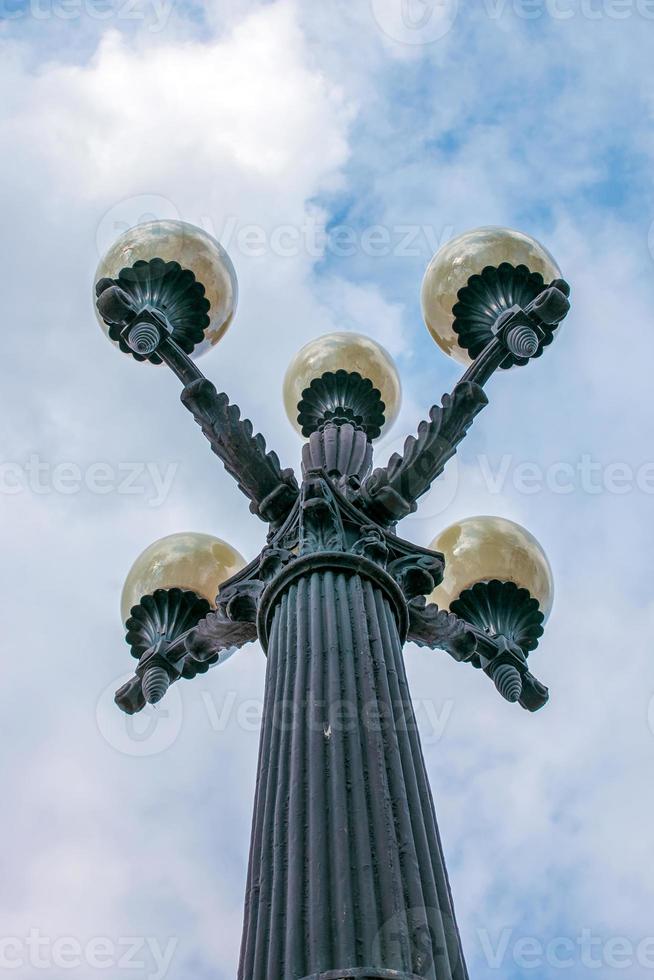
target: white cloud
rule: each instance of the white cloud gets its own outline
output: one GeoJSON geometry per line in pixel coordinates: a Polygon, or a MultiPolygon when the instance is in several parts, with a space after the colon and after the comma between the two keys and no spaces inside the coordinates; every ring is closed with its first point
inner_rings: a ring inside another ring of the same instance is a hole
{"type": "Polygon", "coordinates": [[[343,126],[348,114],[338,88],[306,65],[302,38],[290,3],[266,6],[240,21],[229,35],[211,43],[152,44],[125,38],[115,29],[104,35],[95,54],[86,65],[50,64],[26,80],[19,65],[5,66],[5,83],[23,93],[5,131],[10,138],[26,145],[48,165],[54,178],[74,181],[76,192],[96,201],[129,193],[138,179],[149,186],[179,180],[182,168],[187,180],[197,174],[222,176],[220,191],[225,196],[254,181],[262,188],[294,174],[293,192],[299,201],[344,163],[347,147],[343,126]],[[323,135],[324,145],[311,138],[311,133],[323,135]]]}

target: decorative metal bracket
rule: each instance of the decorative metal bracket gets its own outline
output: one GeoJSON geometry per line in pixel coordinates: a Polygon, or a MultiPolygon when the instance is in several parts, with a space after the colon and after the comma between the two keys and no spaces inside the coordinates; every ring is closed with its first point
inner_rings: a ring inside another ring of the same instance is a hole
{"type": "MultiPolygon", "coordinates": [[[[523,366],[543,353],[543,349],[552,342],[555,331],[570,310],[569,296],[571,287],[563,280],[556,280],[548,286],[543,288],[524,308],[518,304],[510,305],[506,299],[502,302],[498,299],[496,316],[492,326],[477,336],[486,340],[486,344],[478,353],[473,362],[461,381],[471,381],[483,386],[498,368],[505,369],[515,365],[523,366]]],[[[476,343],[472,350],[478,350],[476,343]]],[[[465,289],[458,294],[465,293],[465,289]]]]}
{"type": "Polygon", "coordinates": [[[188,590],[175,589],[161,590],[143,598],[132,610],[126,625],[126,639],[134,656],[139,660],[134,677],[117,691],[115,701],[124,712],[132,715],[143,709],[146,703],[156,703],[161,700],[171,685],[181,678],[189,679],[228,659],[234,651],[257,637],[256,626],[244,617],[253,613],[243,600],[244,589],[236,595],[228,590],[220,597],[221,602],[217,610],[212,612],[208,602],[188,590]],[[238,615],[244,616],[243,620],[232,619],[238,615]]]}
{"type": "Polygon", "coordinates": [[[327,372],[312,381],[309,387],[305,389],[298,407],[298,421],[302,428],[302,434],[307,438],[331,422],[338,424],[349,423],[365,432],[369,440],[375,439],[380,435],[385,419],[385,406],[380,393],[368,378],[364,378],[357,372],[338,371],[327,372]]]}
{"type": "Polygon", "coordinates": [[[563,280],[556,280],[547,286],[541,274],[532,272],[524,265],[515,266],[503,262],[499,267],[488,266],[478,275],[473,275],[458,293],[458,301],[452,310],[455,317],[453,328],[458,336],[460,346],[468,352],[473,361],[483,352],[493,338],[503,332],[502,341],[507,353],[499,366],[504,369],[526,364],[528,360],[542,355],[544,347],[552,343],[556,327],[569,310],[569,285],[563,280]],[[513,321],[507,330],[505,317],[513,321]]]}
{"type": "Polygon", "coordinates": [[[408,639],[419,646],[443,650],[459,662],[466,662],[483,671],[493,680],[498,691],[507,701],[520,703],[523,708],[533,712],[543,707],[549,699],[548,689],[531,674],[527,665],[527,653],[535,647],[542,632],[542,615],[538,610],[538,604],[526,590],[519,589],[512,583],[490,582],[492,600],[500,596],[499,612],[493,614],[487,595],[485,604],[481,597],[485,584],[480,590],[477,585],[452,605],[452,611],[440,610],[436,604],[426,602],[423,598],[415,598],[409,605],[410,622],[408,639]],[[508,635],[493,631],[493,623],[507,630],[508,635]],[[470,597],[476,591],[480,605],[475,608],[470,597]],[[505,610],[502,614],[501,598],[505,598],[505,610]]]}
{"type": "Polygon", "coordinates": [[[413,599],[409,604],[410,622],[408,640],[422,647],[438,648],[446,652],[458,662],[472,662],[477,649],[477,635],[470,625],[452,613],[441,609],[434,603],[427,603],[425,597],[421,596],[413,599]]]}
{"type": "Polygon", "coordinates": [[[417,500],[430,489],[433,482],[442,472],[477,415],[489,403],[486,395],[476,383],[462,382],[457,385],[452,394],[443,397],[441,406],[432,406],[428,420],[420,423],[417,436],[409,436],[405,441],[403,455],[394,454],[385,467],[376,469],[364,482],[356,500],[357,504],[376,521],[383,524],[393,524],[417,510],[417,500]]]}
{"type": "Polygon", "coordinates": [[[241,420],[239,407],[230,403],[227,395],[218,392],[210,381],[204,378],[192,382],[183,389],[181,401],[191,412],[208,440],[214,453],[221,459],[227,470],[236,480],[240,489],[251,499],[250,511],[274,527],[281,526],[290,513],[299,494],[299,488],[292,469],[282,469],[276,453],[267,451],[264,436],[255,433],[249,420],[241,420]]]}
{"type": "Polygon", "coordinates": [[[466,590],[451,605],[451,610],[462,619],[487,633],[504,636],[512,643],[517,644],[524,652],[531,652],[536,648],[543,633],[544,616],[537,601],[526,589],[518,587],[515,583],[493,580],[489,582],[481,582],[466,590]]]}
{"type": "Polygon", "coordinates": [[[155,258],[149,261],[141,260],[122,270],[116,279],[104,278],[96,284],[97,308],[109,329],[110,338],[119,344],[121,351],[132,354],[138,361],[149,360],[157,365],[163,362],[159,353],[160,331],[164,330],[187,355],[203,340],[204,333],[210,322],[209,314],[210,304],[205,295],[205,289],[191,270],[183,269],[179,263],[155,258]]]}

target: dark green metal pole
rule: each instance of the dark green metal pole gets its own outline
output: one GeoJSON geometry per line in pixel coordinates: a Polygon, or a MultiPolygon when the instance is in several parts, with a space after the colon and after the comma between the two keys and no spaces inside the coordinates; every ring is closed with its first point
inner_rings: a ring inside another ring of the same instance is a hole
{"type": "MultiPolygon", "coordinates": [[[[332,522],[340,520],[327,505],[309,530],[305,519],[300,548],[305,555],[282,568],[262,598],[268,666],[239,980],[340,980],[344,978],[463,980],[467,978],[433,805],[403,661],[401,629],[403,596],[394,577],[348,541],[347,515],[339,515],[346,547],[337,552],[320,546],[334,541],[332,522]]],[[[342,428],[330,423],[305,451],[305,466],[325,465],[332,453],[332,474],[352,460],[365,467],[365,434],[350,425],[342,428]]],[[[307,488],[306,469],[302,506],[314,516],[321,508],[307,488]]]]}

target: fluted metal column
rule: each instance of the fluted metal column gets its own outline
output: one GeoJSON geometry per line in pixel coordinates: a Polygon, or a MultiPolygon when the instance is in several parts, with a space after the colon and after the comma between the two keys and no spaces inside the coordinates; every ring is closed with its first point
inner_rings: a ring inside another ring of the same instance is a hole
{"type": "Polygon", "coordinates": [[[271,606],[266,689],[239,980],[339,980],[352,977],[439,980],[463,980],[467,977],[414,713],[410,701],[395,610],[379,579],[386,573],[364,574],[369,561],[361,561],[362,573],[351,567],[321,568],[290,577],[271,606]]]}

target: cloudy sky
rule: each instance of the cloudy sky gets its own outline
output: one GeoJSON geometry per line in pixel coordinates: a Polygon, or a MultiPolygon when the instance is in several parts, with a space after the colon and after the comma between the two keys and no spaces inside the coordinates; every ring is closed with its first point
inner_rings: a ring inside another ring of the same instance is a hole
{"type": "Polygon", "coordinates": [[[482,512],[523,522],[543,542],[554,568],[558,599],[532,669],[553,691],[550,706],[534,717],[501,701],[487,678],[441,654],[406,647],[406,655],[470,970],[474,978],[649,977],[654,969],[653,805],[654,717],[652,562],[654,547],[654,271],[653,0],[274,0],[0,0],[0,136],[3,342],[0,432],[2,835],[0,878],[0,976],[235,980],[264,671],[262,651],[253,645],[212,674],[175,687],[157,715],[130,727],[112,705],[112,693],[131,668],[117,609],[122,583],[133,559],[153,539],[183,529],[223,535],[250,559],[265,533],[179,403],[179,385],[168,372],[137,364],[110,348],[95,321],[89,292],[98,258],[121,230],[150,217],[178,217],[202,226],[222,240],[237,268],[242,299],[232,330],[200,366],[262,429],[288,466],[299,463],[300,443],[283,414],[280,383],[297,347],[330,329],[357,329],[379,339],[396,358],[405,392],[400,420],[378,448],[382,461],[459,376],[457,367],[434,347],[421,321],[418,297],[423,270],[436,247],[471,226],[496,224],[518,227],[544,241],[573,285],[574,310],[542,360],[490,382],[490,404],[439,486],[401,532],[424,545],[452,520],[482,512]]]}

